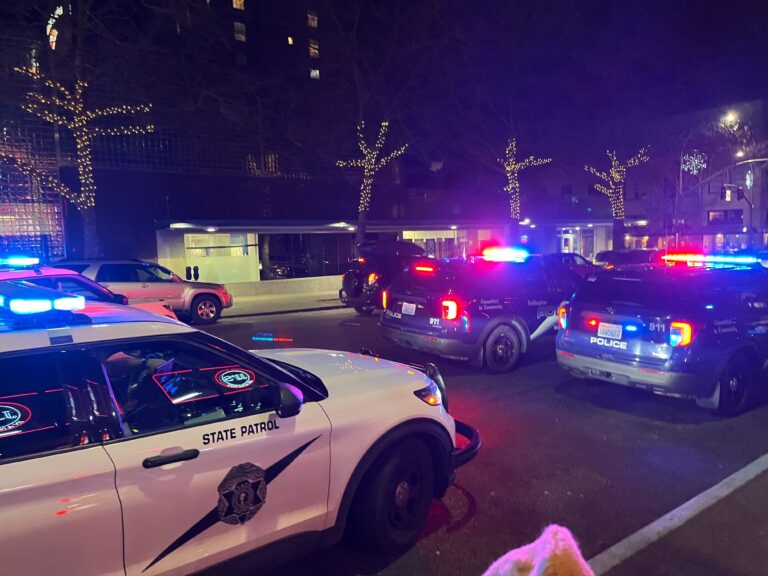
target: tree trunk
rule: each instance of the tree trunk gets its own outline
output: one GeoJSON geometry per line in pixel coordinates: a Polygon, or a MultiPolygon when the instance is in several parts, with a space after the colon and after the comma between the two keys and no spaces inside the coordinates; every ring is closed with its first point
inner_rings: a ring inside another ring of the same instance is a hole
{"type": "Polygon", "coordinates": [[[615,219],[613,222],[613,250],[621,250],[625,248],[624,227],[624,223],[623,219],[615,219]]]}
{"type": "Polygon", "coordinates": [[[272,279],[272,274],[270,256],[270,234],[264,234],[260,236],[261,257],[262,279],[267,280],[272,279]]]}
{"type": "Polygon", "coordinates": [[[84,244],[84,258],[100,258],[103,256],[99,237],[95,207],[91,207],[81,211],[83,222],[84,244]]]}
{"type": "Polygon", "coordinates": [[[507,240],[508,244],[512,246],[516,246],[520,244],[520,223],[515,220],[510,220],[507,227],[507,240]]]}
{"type": "Polygon", "coordinates": [[[358,246],[364,242],[366,238],[366,231],[367,211],[360,211],[358,216],[358,220],[356,229],[355,246],[355,254],[359,257],[358,246]]]}

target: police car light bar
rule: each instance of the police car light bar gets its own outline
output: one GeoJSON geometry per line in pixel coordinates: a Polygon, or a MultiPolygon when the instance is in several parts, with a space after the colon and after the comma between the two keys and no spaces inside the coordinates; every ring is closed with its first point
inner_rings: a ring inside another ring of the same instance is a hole
{"type": "Polygon", "coordinates": [[[19,267],[23,267],[39,265],[40,261],[39,258],[34,257],[12,256],[8,257],[0,258],[0,266],[19,267]]]}
{"type": "Polygon", "coordinates": [[[37,286],[23,281],[9,281],[0,283],[0,308],[17,315],[30,315],[56,311],[70,312],[85,309],[85,298],[81,296],[70,295],[46,288],[37,286]]]}
{"type": "Polygon", "coordinates": [[[486,261],[497,262],[515,262],[520,263],[525,261],[530,255],[528,251],[522,248],[504,247],[487,247],[482,252],[482,256],[486,261]]]}
{"type": "Polygon", "coordinates": [[[756,257],[750,256],[718,255],[690,254],[668,254],[661,257],[667,262],[682,263],[686,263],[690,265],[706,265],[713,264],[736,265],[749,265],[756,264],[760,261],[756,257]]]}

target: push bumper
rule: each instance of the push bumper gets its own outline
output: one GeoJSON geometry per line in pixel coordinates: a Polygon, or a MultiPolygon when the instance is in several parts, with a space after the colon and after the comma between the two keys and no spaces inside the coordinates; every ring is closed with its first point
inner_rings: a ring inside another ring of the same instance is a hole
{"type": "Polygon", "coordinates": [[[454,470],[470,462],[477,454],[482,446],[482,442],[478,430],[471,426],[463,422],[455,420],[456,434],[467,439],[468,443],[461,448],[455,448],[451,455],[451,465],[454,470]]]}
{"type": "Polygon", "coordinates": [[[682,398],[699,398],[711,395],[714,383],[698,374],[668,371],[648,368],[612,361],[598,359],[576,354],[562,350],[557,350],[557,361],[560,366],[569,371],[576,377],[590,378],[645,390],[661,395],[682,398]]]}
{"type": "Polygon", "coordinates": [[[471,344],[454,339],[437,337],[393,328],[382,324],[382,337],[402,347],[409,348],[433,354],[445,358],[459,360],[468,360],[477,357],[480,347],[476,344],[471,344]]]}

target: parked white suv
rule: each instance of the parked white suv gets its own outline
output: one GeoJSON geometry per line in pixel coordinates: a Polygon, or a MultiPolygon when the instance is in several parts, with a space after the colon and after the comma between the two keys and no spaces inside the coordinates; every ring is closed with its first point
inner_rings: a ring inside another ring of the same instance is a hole
{"type": "Polygon", "coordinates": [[[247,352],[176,321],[106,303],[89,309],[82,298],[6,282],[0,285],[0,370],[3,376],[0,404],[0,526],[0,547],[3,565],[19,567],[26,576],[61,573],[122,576],[191,574],[253,551],[266,552],[293,541],[292,555],[337,542],[346,531],[370,548],[393,553],[410,545],[424,526],[432,499],[441,497],[453,479],[455,468],[469,461],[481,447],[476,430],[453,419],[447,411],[444,383],[434,368],[423,371],[363,354],[306,349],[288,349],[247,352]],[[457,449],[456,432],[470,438],[467,445],[457,449]]]}
{"type": "Polygon", "coordinates": [[[128,297],[130,303],[139,302],[160,301],[170,305],[177,315],[194,323],[207,324],[217,322],[223,309],[233,306],[233,299],[224,285],[218,284],[186,281],[166,268],[157,264],[135,260],[70,260],[56,263],[56,266],[71,269],[101,284],[116,293],[123,294],[128,297]]]}

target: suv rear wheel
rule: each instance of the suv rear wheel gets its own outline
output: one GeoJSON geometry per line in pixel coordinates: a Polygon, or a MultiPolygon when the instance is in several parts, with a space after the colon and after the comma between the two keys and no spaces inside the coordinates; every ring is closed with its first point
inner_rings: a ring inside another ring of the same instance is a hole
{"type": "Polygon", "coordinates": [[[372,306],[355,306],[354,309],[359,315],[371,315],[373,312],[375,308],[372,306]]]}
{"type": "Polygon", "coordinates": [[[754,370],[747,355],[743,352],[735,355],[729,360],[722,372],[718,381],[719,393],[719,400],[716,411],[725,416],[734,416],[747,410],[751,404],[755,389],[754,370]]]}
{"type": "Polygon", "coordinates": [[[517,332],[512,326],[503,325],[494,329],[488,337],[484,345],[484,349],[485,363],[488,371],[492,373],[500,373],[509,371],[515,368],[519,361],[521,352],[520,338],[517,332]]]}
{"type": "Polygon", "coordinates": [[[357,494],[351,517],[351,536],[363,547],[384,554],[392,554],[400,552],[412,545],[425,524],[434,494],[434,472],[431,453],[422,440],[408,439],[385,451],[377,460],[367,474],[357,494]]]}
{"type": "Polygon", "coordinates": [[[216,322],[220,317],[222,309],[220,301],[215,296],[209,295],[200,295],[194,298],[190,311],[190,318],[193,323],[198,324],[211,324],[216,322]]]}

